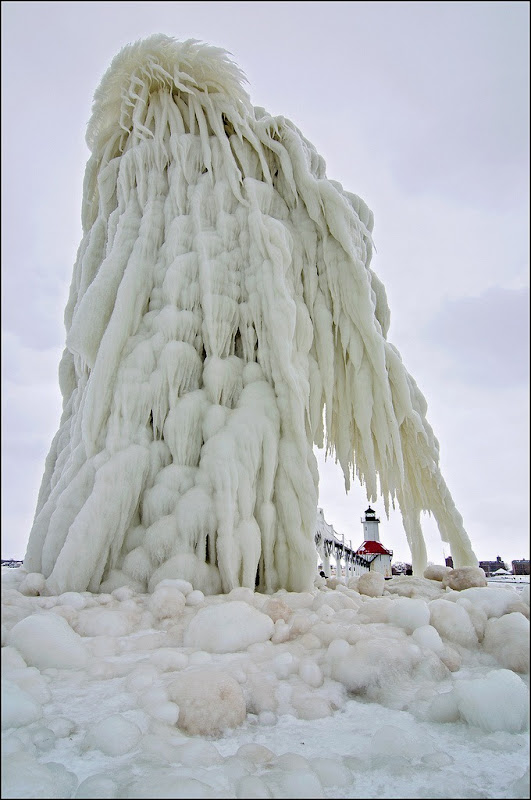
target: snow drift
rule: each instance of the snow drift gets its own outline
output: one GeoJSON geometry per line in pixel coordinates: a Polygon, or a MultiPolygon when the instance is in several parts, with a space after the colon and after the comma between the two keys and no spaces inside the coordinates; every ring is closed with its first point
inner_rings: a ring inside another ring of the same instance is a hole
{"type": "Polygon", "coordinates": [[[325,162],[291,121],[251,106],[241,71],[220,48],[156,35],[124,48],[115,58],[97,90],[86,137],[91,153],[86,169],[82,209],[83,232],[65,312],[66,344],[58,372],[64,411],[46,463],[24,564],[28,572],[44,574],[50,595],[70,591],[110,592],[127,584],[136,591],[152,590],[162,579],[192,580],[195,589],[209,595],[246,586],[269,594],[281,588],[300,593],[312,588],[316,562],[314,540],[319,476],[313,446],[323,447],[341,464],[347,491],[354,477],[366,486],[368,500],[399,504],[416,574],[422,574],[427,562],[420,522],[421,511],[432,512],[457,567],[478,563],[439,468],[439,445],[426,418],[426,401],[387,336],[390,315],[384,287],[371,268],[373,216],[363,200],[325,177],[325,162]]]}

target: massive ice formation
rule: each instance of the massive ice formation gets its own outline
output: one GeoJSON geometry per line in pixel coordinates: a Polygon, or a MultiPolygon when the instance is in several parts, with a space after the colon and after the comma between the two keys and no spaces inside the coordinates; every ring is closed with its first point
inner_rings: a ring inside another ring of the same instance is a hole
{"type": "Polygon", "coordinates": [[[325,177],[325,162],[291,121],[251,106],[241,71],[220,48],[157,35],[124,48],[113,61],[96,92],[86,139],[92,152],[86,168],[82,209],[83,231],[65,314],[66,346],[58,371],[64,411],[48,456],[24,564],[27,570],[45,574],[49,593],[71,590],[108,591],[124,583],[149,592],[163,578],[193,579],[193,587],[215,594],[241,586],[302,591],[312,586],[317,562],[313,540],[319,487],[314,444],[338,458],[348,490],[352,476],[366,486],[368,500],[398,501],[416,572],[427,566],[420,511],[432,512],[457,566],[478,564],[438,465],[438,443],[426,419],[426,402],[387,336],[389,313],[384,287],[371,268],[373,214],[361,199],[325,177]]]}

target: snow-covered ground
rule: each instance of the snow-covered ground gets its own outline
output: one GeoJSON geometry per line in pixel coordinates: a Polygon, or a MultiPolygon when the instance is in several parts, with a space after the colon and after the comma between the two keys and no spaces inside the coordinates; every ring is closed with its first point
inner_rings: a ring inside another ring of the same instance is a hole
{"type": "Polygon", "coordinates": [[[439,580],[400,576],[385,582],[378,576],[345,585],[319,581],[313,592],[264,595],[238,588],[228,595],[205,596],[184,581],[163,581],[151,596],[123,587],[107,595],[70,592],[57,597],[39,596],[43,576],[27,575],[23,568],[2,570],[2,798],[507,798],[529,797],[529,582],[452,590],[439,580]]]}

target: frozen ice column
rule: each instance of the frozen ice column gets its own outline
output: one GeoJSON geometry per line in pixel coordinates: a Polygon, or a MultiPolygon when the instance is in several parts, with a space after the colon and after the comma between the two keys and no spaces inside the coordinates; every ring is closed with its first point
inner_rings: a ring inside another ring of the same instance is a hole
{"type": "Polygon", "coordinates": [[[64,412],[48,455],[25,560],[27,570],[44,573],[48,592],[107,591],[126,584],[144,592],[166,577],[182,577],[209,594],[242,586],[299,591],[313,587],[318,476],[313,446],[323,447],[341,463],[347,490],[353,477],[365,485],[370,502],[381,495],[385,505],[398,501],[417,572],[427,563],[419,516],[424,509],[433,513],[457,565],[478,563],[438,466],[438,444],[426,419],[426,402],[387,337],[389,314],[384,287],[371,268],[373,216],[362,200],[326,178],[324,161],[291,121],[253,107],[243,87],[244,75],[223,50],[200,43],[157,35],[127,46],[116,56],[97,90],[86,136],[91,153],[86,169],[82,208],[83,230],[65,313],[66,343],[59,370],[64,412]]]}

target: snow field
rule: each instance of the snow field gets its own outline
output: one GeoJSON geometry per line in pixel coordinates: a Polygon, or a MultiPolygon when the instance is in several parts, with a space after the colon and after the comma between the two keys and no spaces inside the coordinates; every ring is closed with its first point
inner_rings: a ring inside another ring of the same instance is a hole
{"type": "Polygon", "coordinates": [[[10,571],[2,583],[5,641],[2,651],[2,797],[395,797],[406,796],[421,797],[525,797],[528,735],[529,606],[513,588],[449,590],[438,580],[398,577],[386,582],[380,597],[363,594],[340,583],[302,593],[279,591],[270,596],[239,588],[226,595],[199,596],[193,586],[164,581],[151,596],[122,587],[108,594],[70,593],[54,597],[36,595],[22,568],[10,571]],[[512,777],[504,785],[488,767],[494,753],[512,777]],[[445,781],[432,782],[441,769],[445,781]]]}

